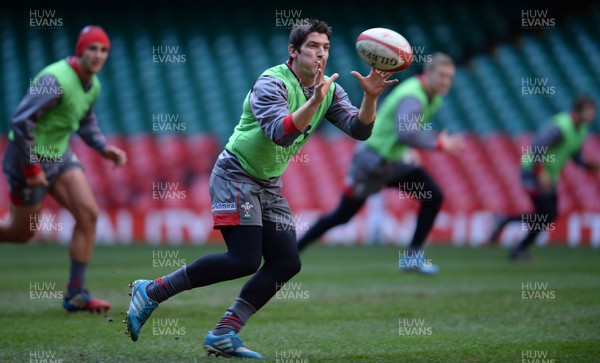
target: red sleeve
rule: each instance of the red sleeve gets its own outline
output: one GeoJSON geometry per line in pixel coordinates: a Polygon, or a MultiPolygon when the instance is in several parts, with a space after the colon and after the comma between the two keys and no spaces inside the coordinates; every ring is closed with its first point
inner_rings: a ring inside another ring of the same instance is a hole
{"type": "Polygon", "coordinates": [[[285,135],[288,135],[295,131],[298,131],[293,121],[292,114],[290,114],[283,118],[283,124],[285,135]]]}

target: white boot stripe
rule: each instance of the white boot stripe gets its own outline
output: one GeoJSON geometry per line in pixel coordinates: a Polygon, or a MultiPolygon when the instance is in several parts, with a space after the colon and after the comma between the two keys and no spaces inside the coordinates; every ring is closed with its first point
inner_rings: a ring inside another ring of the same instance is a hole
{"type": "Polygon", "coordinates": [[[132,306],[135,311],[138,316],[140,312],[139,310],[135,304],[132,305],[132,306]]]}
{"type": "Polygon", "coordinates": [[[137,296],[140,302],[144,302],[144,299],[139,290],[137,290],[136,293],[136,298],[137,296]]]}
{"type": "Polygon", "coordinates": [[[135,308],[136,306],[136,310],[141,311],[141,305],[137,299],[136,299],[133,300],[134,306],[135,308]]]}

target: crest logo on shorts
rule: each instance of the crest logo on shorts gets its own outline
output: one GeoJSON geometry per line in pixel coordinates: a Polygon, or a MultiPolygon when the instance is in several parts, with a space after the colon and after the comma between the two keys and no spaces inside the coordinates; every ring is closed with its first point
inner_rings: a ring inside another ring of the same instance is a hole
{"type": "Polygon", "coordinates": [[[241,205],[241,207],[244,211],[244,213],[243,217],[246,218],[250,218],[251,216],[250,212],[254,206],[249,202],[245,202],[245,203],[241,205]]]}

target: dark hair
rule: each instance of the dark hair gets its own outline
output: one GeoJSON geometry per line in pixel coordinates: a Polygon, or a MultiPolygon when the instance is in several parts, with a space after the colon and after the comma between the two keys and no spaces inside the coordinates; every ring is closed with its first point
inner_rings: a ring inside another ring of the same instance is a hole
{"type": "Polygon", "coordinates": [[[580,94],[574,99],[573,104],[573,111],[578,112],[580,112],[587,107],[596,107],[596,103],[594,99],[589,96],[584,94],[580,94]]]}
{"type": "Polygon", "coordinates": [[[424,71],[429,71],[434,69],[441,65],[454,65],[452,58],[448,55],[444,53],[440,52],[436,52],[431,55],[430,61],[429,61],[424,64],[424,71]]]}
{"type": "MultiPolygon", "coordinates": [[[[331,39],[332,32],[332,28],[325,22],[317,19],[302,19],[301,21],[297,22],[291,30],[289,38],[289,43],[299,52],[301,46],[305,41],[309,33],[315,32],[327,35],[328,39],[331,39]]],[[[290,57],[289,61],[292,62],[292,58],[290,57]]]]}

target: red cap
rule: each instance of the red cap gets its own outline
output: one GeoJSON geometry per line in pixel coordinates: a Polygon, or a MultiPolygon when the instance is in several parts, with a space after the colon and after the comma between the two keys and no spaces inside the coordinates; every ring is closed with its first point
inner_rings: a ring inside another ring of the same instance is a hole
{"type": "Polygon", "coordinates": [[[104,45],[108,48],[110,48],[110,42],[108,36],[102,28],[98,26],[87,26],[82,29],[79,35],[76,45],[76,56],[81,56],[85,49],[93,43],[96,42],[102,43],[104,45]]]}

